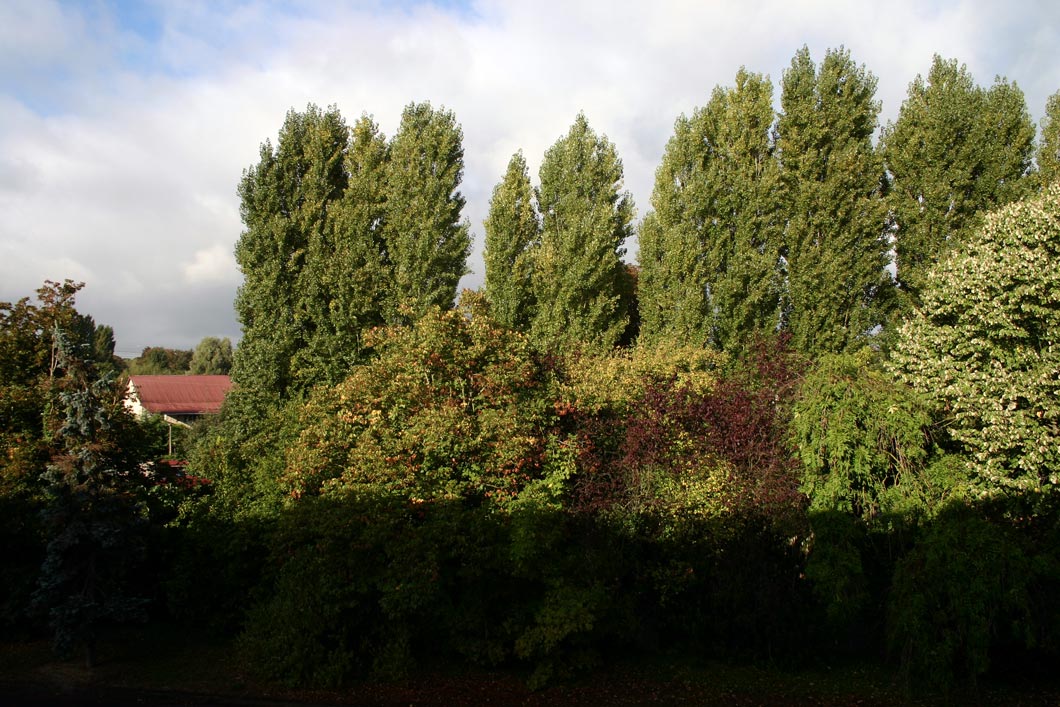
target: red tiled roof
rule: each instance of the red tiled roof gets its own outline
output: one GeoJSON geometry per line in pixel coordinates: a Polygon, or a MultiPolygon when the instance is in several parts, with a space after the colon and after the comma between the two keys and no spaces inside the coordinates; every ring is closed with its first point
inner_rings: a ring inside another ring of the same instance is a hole
{"type": "Polygon", "coordinates": [[[133,375],[130,379],[144,408],[155,414],[197,414],[218,412],[226,394],[232,385],[230,377],[225,375],[133,375]]]}

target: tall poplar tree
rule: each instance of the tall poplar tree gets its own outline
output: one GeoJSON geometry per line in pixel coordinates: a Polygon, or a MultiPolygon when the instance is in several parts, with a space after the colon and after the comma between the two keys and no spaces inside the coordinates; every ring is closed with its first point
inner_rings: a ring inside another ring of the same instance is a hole
{"type": "Polygon", "coordinates": [[[333,210],[342,198],[348,180],[343,160],[349,137],[348,127],[335,107],[323,111],[311,104],[304,113],[289,111],[275,147],[268,140],[261,146],[259,163],[245,171],[239,189],[244,230],[236,246],[236,259],[245,277],[236,299],[236,309],[243,328],[243,338],[234,355],[232,376],[241,389],[277,402],[287,399],[297,376],[292,361],[314,336],[318,323],[306,294],[310,278],[305,266],[311,252],[319,251],[332,229],[333,210]]]}
{"type": "Polygon", "coordinates": [[[1045,186],[1060,179],[1060,90],[1049,97],[1046,104],[1045,114],[1040,123],[1041,131],[1041,136],[1036,156],[1039,179],[1045,186]]]}
{"type": "Polygon", "coordinates": [[[504,177],[494,190],[488,216],[485,222],[485,289],[494,319],[505,327],[527,332],[532,317],[534,300],[531,280],[534,253],[541,239],[541,226],[533,200],[533,194],[526,162],[521,152],[517,152],[510,160],[504,177]]]}
{"type": "Polygon", "coordinates": [[[886,127],[880,142],[892,182],[888,202],[896,229],[897,277],[903,292],[916,303],[928,269],[941,258],[948,248],[962,241],[979,223],[979,215],[1022,195],[1026,186],[1023,177],[1029,172],[1034,130],[1020,88],[999,78],[989,91],[978,87],[965,66],[936,55],[926,79],[918,75],[911,84],[897,120],[886,127]]]}
{"type": "Polygon", "coordinates": [[[720,348],[737,348],[752,332],[775,329],[778,323],[780,295],[778,264],[782,235],[779,208],[779,174],[769,134],[773,122],[772,85],[768,78],[740,69],[734,88],[716,88],[706,108],[696,110],[691,119],[680,117],[657,174],[653,200],[655,215],[646,221],[641,233],[641,275],[639,297],[644,341],[662,338],[713,344],[720,348]]]}
{"type": "Polygon", "coordinates": [[[458,189],[463,173],[462,132],[452,112],[442,109],[435,110],[428,102],[408,105],[403,112],[400,126],[391,143],[387,172],[387,197],[385,211],[384,240],[392,271],[392,290],[399,298],[398,307],[387,314],[391,320],[403,320],[421,315],[431,307],[451,307],[454,301],[459,280],[466,272],[466,262],[471,243],[468,223],[460,218],[465,201],[458,189]]]}
{"type": "Polygon", "coordinates": [[[351,130],[343,165],[348,183],[340,199],[329,206],[328,226],[310,241],[300,292],[313,323],[305,347],[296,352],[294,364],[301,388],[319,383],[334,384],[344,379],[352,366],[363,360],[362,332],[384,323],[383,314],[394,294],[390,289],[390,270],[387,263],[383,235],[387,185],[386,176],[388,148],[384,137],[370,117],[362,116],[351,130]]]}
{"type": "Polygon", "coordinates": [[[703,203],[700,193],[704,182],[704,164],[699,126],[683,114],[676,120],[674,132],[666,147],[661,165],[657,170],[652,199],[654,210],[648,213],[640,227],[638,260],[640,265],[638,300],[641,321],[640,342],[649,345],[668,338],[703,346],[710,342],[710,305],[706,285],[707,277],[701,238],[702,222],[697,206],[703,203]]]}
{"type": "Polygon", "coordinates": [[[835,352],[861,345],[867,335],[884,320],[882,310],[890,291],[890,279],[885,270],[888,246],[884,235],[885,215],[883,202],[884,170],[871,141],[880,107],[874,99],[877,79],[863,67],[855,64],[846,49],[828,50],[818,70],[805,46],[795,56],[782,81],[782,113],[778,121],[777,136],[787,223],[784,254],[787,267],[786,325],[798,350],[811,354],[835,352]]]}
{"type": "Polygon", "coordinates": [[[581,347],[600,350],[611,348],[617,343],[629,324],[629,304],[624,279],[627,275],[622,259],[625,239],[630,236],[634,208],[630,194],[622,189],[623,175],[622,164],[612,143],[592,130],[583,114],[579,114],[567,135],[556,142],[546,153],[540,169],[540,185],[537,198],[542,217],[542,237],[535,261],[532,281],[537,304],[530,335],[541,348],[561,351],[581,347]]]}

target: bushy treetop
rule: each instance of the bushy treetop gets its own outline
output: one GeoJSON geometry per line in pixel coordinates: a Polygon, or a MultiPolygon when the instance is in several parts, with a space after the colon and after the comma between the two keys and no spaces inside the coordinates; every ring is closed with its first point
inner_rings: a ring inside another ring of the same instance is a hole
{"type": "Polygon", "coordinates": [[[988,215],[983,226],[961,250],[932,270],[924,289],[923,304],[902,327],[893,365],[900,378],[932,399],[954,439],[966,448],[982,491],[1053,491],[1060,483],[1060,268],[1060,185],[1054,185],[1041,194],[988,215]]]}

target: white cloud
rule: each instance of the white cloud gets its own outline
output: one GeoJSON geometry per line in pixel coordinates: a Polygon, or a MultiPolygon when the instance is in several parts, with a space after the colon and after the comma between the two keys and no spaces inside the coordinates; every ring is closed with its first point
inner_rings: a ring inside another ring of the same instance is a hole
{"type": "Polygon", "coordinates": [[[185,282],[192,286],[204,283],[222,283],[226,284],[239,283],[239,272],[230,249],[218,244],[205,249],[195,252],[193,261],[183,266],[185,282]]]}
{"type": "Polygon", "coordinates": [[[769,74],[777,88],[793,53],[805,43],[818,60],[827,48],[843,44],[878,77],[883,120],[895,118],[912,77],[928,70],[933,52],[964,61],[983,84],[1004,73],[1025,88],[1032,117],[1039,118],[1048,94],[1060,88],[1060,67],[1055,54],[1060,13],[1051,2],[1008,3],[999,9],[986,0],[927,4],[911,0],[871,5],[840,2],[592,2],[485,0],[451,12],[424,5],[398,10],[383,2],[336,9],[333,4],[248,2],[218,7],[208,2],[149,5],[161,14],[153,44],[122,25],[117,6],[25,2],[0,6],[0,69],[22,66],[38,85],[0,81],[0,300],[31,294],[44,278],[74,277],[89,280],[80,304],[99,321],[114,324],[120,348],[153,345],[191,346],[205,335],[238,336],[232,302],[239,279],[231,253],[241,230],[236,189],[242,171],[256,161],[260,142],[276,136],[287,109],[336,103],[350,122],[366,111],[392,136],[404,104],[425,99],[453,110],[464,129],[466,214],[477,237],[471,285],[482,283],[481,236],[490,194],[514,150],[522,148],[535,178],[544,151],[566,131],[579,109],[617,145],[640,216],[648,210],[655,169],[677,116],[705,103],[715,85],[731,83],[739,66],[769,74]]]}

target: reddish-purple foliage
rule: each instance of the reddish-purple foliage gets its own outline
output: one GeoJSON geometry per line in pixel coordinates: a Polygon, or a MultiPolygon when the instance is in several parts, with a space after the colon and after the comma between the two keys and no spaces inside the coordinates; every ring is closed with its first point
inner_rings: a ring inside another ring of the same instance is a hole
{"type": "Polygon", "coordinates": [[[667,470],[676,475],[688,468],[688,461],[725,463],[732,471],[731,485],[735,500],[745,510],[756,508],[771,515],[801,505],[793,456],[787,442],[787,416],[792,396],[804,365],[788,348],[786,336],[779,336],[755,341],[747,355],[708,392],[698,392],[671,380],[649,386],[629,415],[621,419],[581,415],[577,421],[581,472],[574,496],[575,505],[587,510],[603,508],[624,501],[642,469],[667,470]],[[673,443],[679,436],[683,440],[679,448],[673,443]]]}

